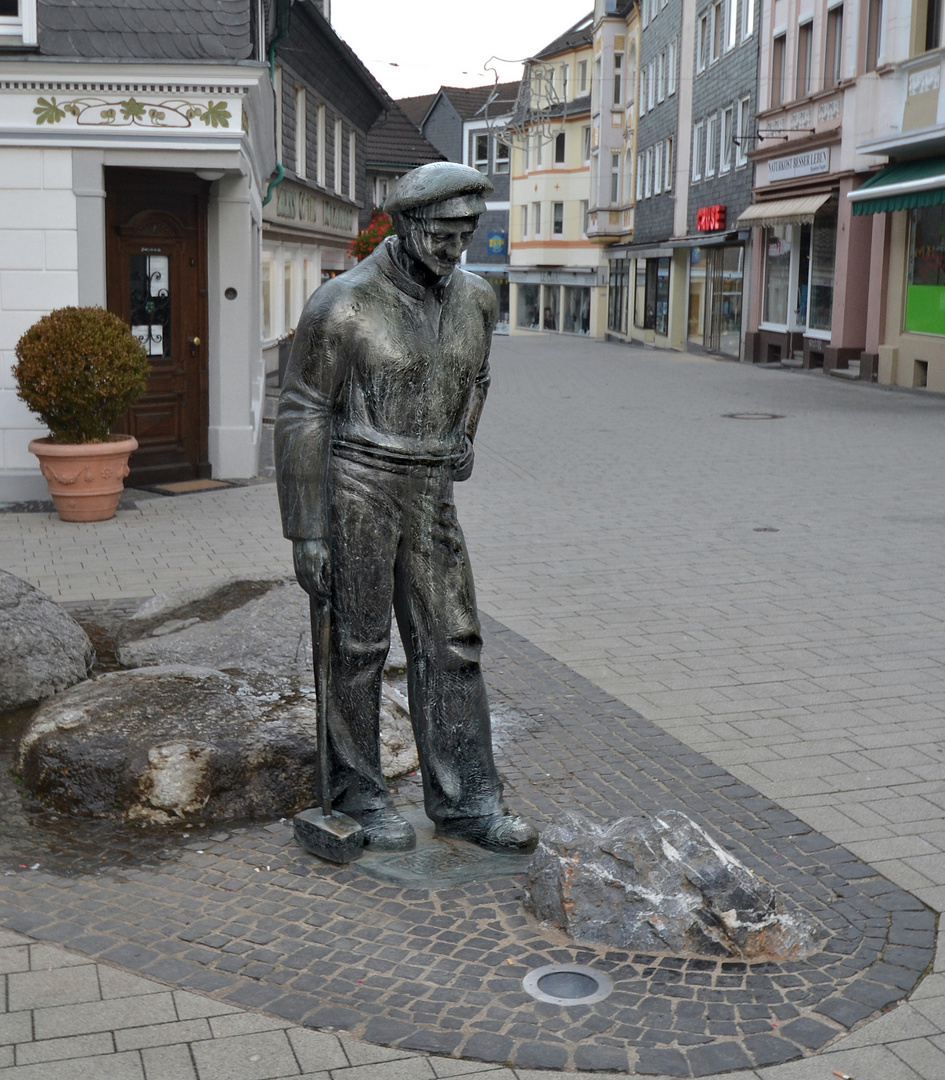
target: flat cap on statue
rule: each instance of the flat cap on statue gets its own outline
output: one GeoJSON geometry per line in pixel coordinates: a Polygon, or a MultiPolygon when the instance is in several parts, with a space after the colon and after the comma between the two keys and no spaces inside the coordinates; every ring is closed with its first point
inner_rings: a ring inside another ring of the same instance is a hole
{"type": "Polygon", "coordinates": [[[483,196],[493,190],[493,184],[476,169],[453,162],[436,162],[415,168],[399,180],[385,203],[384,209],[388,214],[421,211],[425,208],[436,206],[439,217],[458,217],[477,216],[484,212],[486,207],[483,196]]]}

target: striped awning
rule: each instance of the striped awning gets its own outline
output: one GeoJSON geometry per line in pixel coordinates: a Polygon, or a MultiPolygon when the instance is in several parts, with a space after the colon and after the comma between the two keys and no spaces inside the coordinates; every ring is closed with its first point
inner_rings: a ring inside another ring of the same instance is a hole
{"type": "Polygon", "coordinates": [[[812,222],[816,213],[831,197],[831,192],[819,194],[772,200],[754,203],[745,210],[737,219],[738,227],[767,226],[812,222]]]}
{"type": "Polygon", "coordinates": [[[896,162],[887,166],[871,177],[847,196],[853,205],[853,213],[859,215],[873,214],[941,204],[945,203],[945,157],[938,157],[896,162]]]}

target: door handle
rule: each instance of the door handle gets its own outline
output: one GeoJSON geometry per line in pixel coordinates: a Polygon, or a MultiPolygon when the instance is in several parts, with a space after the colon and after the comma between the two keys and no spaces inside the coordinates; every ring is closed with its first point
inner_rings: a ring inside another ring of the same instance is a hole
{"type": "Polygon", "coordinates": [[[199,336],[192,336],[188,338],[188,342],[193,346],[199,346],[201,342],[199,336]]]}

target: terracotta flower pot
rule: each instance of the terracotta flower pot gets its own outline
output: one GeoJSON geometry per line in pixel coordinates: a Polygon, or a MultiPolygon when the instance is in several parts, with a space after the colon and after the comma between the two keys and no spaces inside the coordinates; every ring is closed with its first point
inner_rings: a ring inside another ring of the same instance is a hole
{"type": "Polygon", "coordinates": [[[105,521],[114,516],[123,487],[124,478],[129,474],[128,458],[138,445],[137,440],[131,436],[113,435],[108,442],[83,444],[56,444],[45,438],[32,440],[27,447],[38,459],[59,516],[63,521],[78,522],[105,521]]]}

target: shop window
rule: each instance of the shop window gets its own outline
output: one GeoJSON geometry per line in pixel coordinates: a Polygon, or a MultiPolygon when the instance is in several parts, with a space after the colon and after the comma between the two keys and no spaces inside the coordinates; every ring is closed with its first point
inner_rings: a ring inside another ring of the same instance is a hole
{"type": "Polygon", "coordinates": [[[670,257],[638,260],[637,271],[634,325],[644,329],[652,329],[665,336],[668,332],[670,257]],[[642,324],[639,320],[642,311],[642,324]]]}
{"type": "Polygon", "coordinates": [[[789,225],[769,226],[765,231],[764,319],[768,323],[787,326],[791,255],[791,237],[792,227],[789,225]]]}
{"type": "Polygon", "coordinates": [[[474,137],[474,167],[481,173],[486,175],[489,171],[489,138],[488,134],[476,134],[474,137]]]}
{"type": "Polygon", "coordinates": [[[563,290],[564,299],[561,330],[566,333],[589,335],[590,325],[590,288],[578,286],[565,286],[563,290]]]}
{"type": "Polygon", "coordinates": [[[608,290],[608,329],[620,333],[627,333],[627,301],[629,286],[629,260],[613,260],[610,264],[610,272],[608,290]]]}
{"type": "Polygon", "coordinates": [[[812,233],[810,256],[810,280],[807,325],[810,330],[830,331],[832,325],[832,313],[836,264],[836,244],[838,209],[838,198],[831,198],[815,216],[812,233]]]}
{"type": "Polygon", "coordinates": [[[554,236],[563,236],[564,208],[564,204],[561,202],[554,202],[552,205],[552,230],[554,236]]]}
{"type": "Polygon", "coordinates": [[[941,315],[945,305],[945,205],[936,205],[912,210],[904,330],[911,332],[945,335],[945,321],[941,315]]]}
{"type": "Polygon", "coordinates": [[[841,77],[842,39],[843,12],[842,5],[838,5],[827,11],[826,40],[824,67],[824,88],[828,89],[837,86],[841,77]]]}
{"type": "Polygon", "coordinates": [[[516,327],[526,329],[539,329],[540,323],[539,319],[540,311],[540,286],[536,284],[525,284],[518,284],[517,294],[516,327]]]}
{"type": "Polygon", "coordinates": [[[559,286],[542,286],[543,302],[542,328],[547,331],[557,331],[559,327],[559,286]]]}
{"type": "Polygon", "coordinates": [[[645,305],[646,283],[646,261],[639,258],[636,262],[634,290],[634,326],[639,329],[645,329],[645,316],[646,310],[645,305]]]}
{"type": "Polygon", "coordinates": [[[704,330],[707,280],[706,249],[701,247],[694,247],[690,254],[689,281],[689,297],[687,338],[690,343],[699,346],[704,346],[704,330]]]}
{"type": "Polygon", "coordinates": [[[812,57],[813,23],[808,21],[798,28],[798,36],[796,70],[795,98],[799,99],[807,96],[811,93],[812,85],[812,57]]]}

